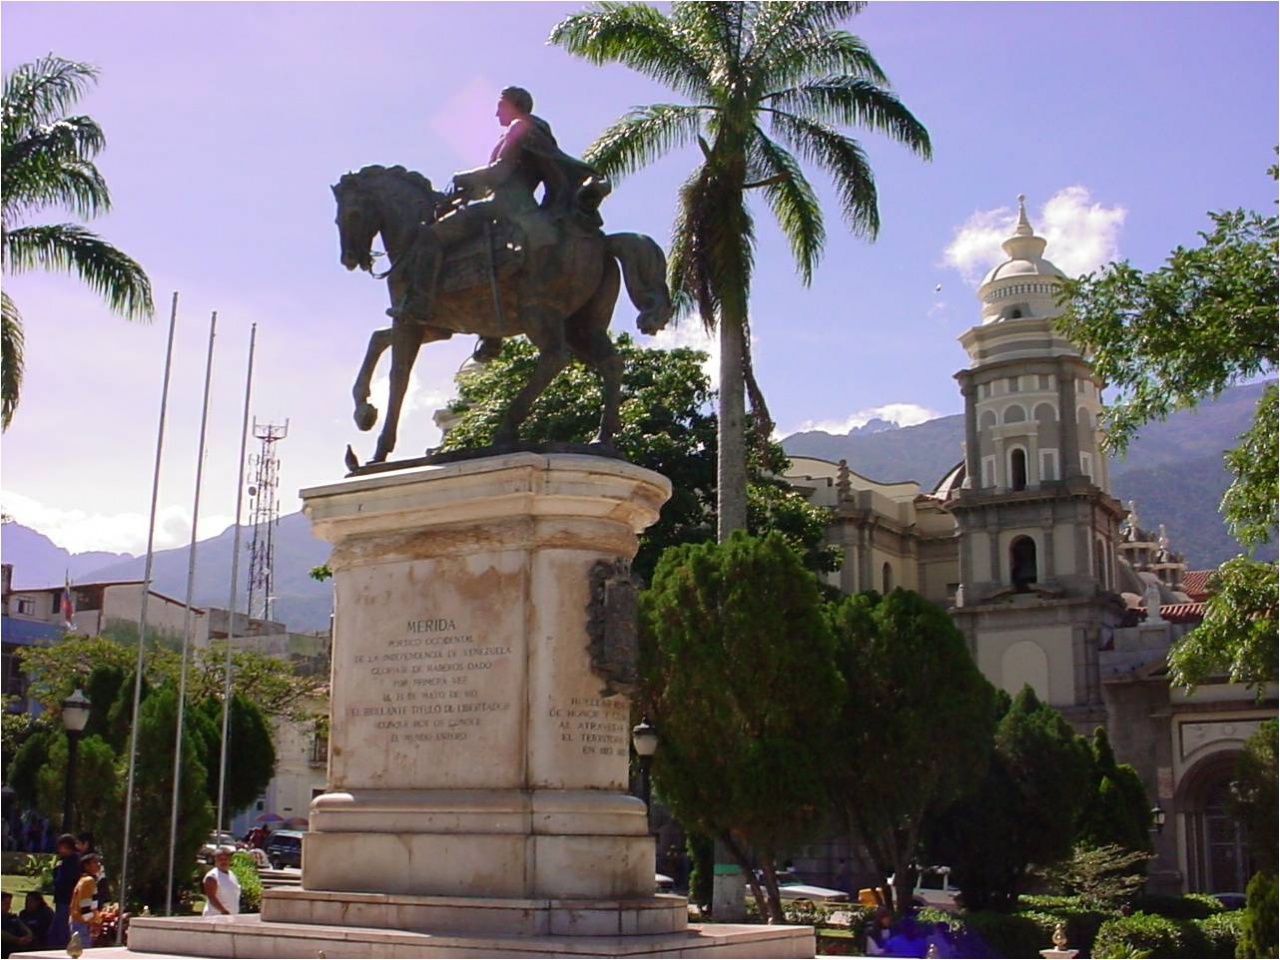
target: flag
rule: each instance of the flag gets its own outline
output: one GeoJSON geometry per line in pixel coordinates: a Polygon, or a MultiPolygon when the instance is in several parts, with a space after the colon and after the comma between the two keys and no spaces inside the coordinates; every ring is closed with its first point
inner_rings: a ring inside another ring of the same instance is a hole
{"type": "Polygon", "coordinates": [[[61,596],[60,609],[64,627],[69,630],[74,629],[74,623],[75,605],[68,574],[64,583],[64,588],[61,596]]]}

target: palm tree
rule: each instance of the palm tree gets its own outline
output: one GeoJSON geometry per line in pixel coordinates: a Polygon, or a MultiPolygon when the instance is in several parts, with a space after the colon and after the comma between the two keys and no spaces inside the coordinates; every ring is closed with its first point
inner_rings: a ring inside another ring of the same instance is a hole
{"type": "Polygon", "coordinates": [[[835,27],[864,4],[843,2],[673,2],[669,17],[641,3],[603,3],[562,20],[552,31],[550,41],[594,63],[621,62],[689,98],[689,104],[665,103],[635,108],[608,129],[588,148],[587,159],[615,178],[634,172],[670,150],[697,142],[704,158],[680,189],[668,274],[676,301],[686,311],[696,307],[707,330],[718,328],[721,347],[718,450],[719,538],[746,527],[745,390],[750,392],[757,430],[766,435],[773,429],[752,372],[749,345],[749,302],[755,245],[754,224],[747,193],[759,190],[790,244],[803,283],[809,284],[827,238],[819,201],[801,166],[801,159],[824,170],[834,180],[843,218],[852,233],[874,240],[880,226],[874,178],[862,146],[836,128],[860,125],[889,136],[927,160],[932,155],[928,132],[889,90],[888,80],[862,40],[835,27]]]}
{"type": "MultiPolygon", "coordinates": [[[[85,116],[64,116],[98,75],[94,67],[50,55],[18,67],[4,79],[2,112],[2,202],[0,206],[0,263],[5,271],[17,274],[35,268],[73,272],[104,297],[111,309],[130,318],[147,319],[154,313],[150,282],[140,265],[79,224],[14,225],[48,206],[61,206],[86,219],[111,208],[108,187],[92,160],[106,143],[98,123],[85,116]]],[[[0,422],[6,430],[17,406],[22,382],[24,333],[20,312],[7,293],[2,294],[2,367],[0,371],[0,422]]]]}

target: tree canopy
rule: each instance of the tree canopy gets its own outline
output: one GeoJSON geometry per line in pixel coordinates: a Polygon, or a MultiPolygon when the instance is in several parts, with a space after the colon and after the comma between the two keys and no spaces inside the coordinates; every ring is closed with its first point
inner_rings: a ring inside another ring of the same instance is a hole
{"type": "Polygon", "coordinates": [[[882,876],[895,876],[895,903],[900,911],[910,905],[915,863],[926,820],[976,786],[986,770],[995,726],[994,690],[973,661],[964,638],[945,611],[914,592],[899,589],[884,597],[874,592],[845,598],[830,609],[837,646],[837,664],[849,691],[835,727],[827,737],[827,776],[832,803],[853,835],[861,838],[882,876]]]}
{"type": "Polygon", "coordinates": [[[801,839],[818,821],[824,806],[822,732],[828,730],[844,695],[844,685],[833,664],[833,637],[823,615],[817,581],[778,533],[757,540],[740,532],[725,543],[686,545],[669,549],[658,564],[651,588],[642,593],[642,707],[661,735],[662,746],[653,759],[653,777],[663,799],[686,828],[725,841],[743,867],[765,916],[782,920],[774,863],[783,846],[801,839]],[[765,890],[756,885],[746,849],[759,856],[765,890]]]}
{"type": "MultiPolygon", "coordinates": [[[[98,76],[96,67],[50,55],[16,67],[4,80],[1,163],[4,173],[0,194],[0,262],[6,272],[17,274],[35,269],[70,271],[103,297],[112,310],[132,319],[149,319],[153,312],[151,284],[141,266],[107,242],[78,224],[21,225],[25,221],[48,207],[63,207],[85,220],[110,209],[111,201],[107,184],[92,159],[106,146],[103,131],[91,117],[67,114],[98,76]]],[[[6,430],[18,405],[23,375],[24,326],[22,316],[7,292],[0,292],[2,370],[0,374],[0,422],[6,430]]]]}
{"type": "MultiPolygon", "coordinates": [[[[624,362],[620,429],[612,441],[620,453],[632,463],[660,472],[671,480],[673,491],[657,522],[642,534],[633,570],[647,582],[663,550],[672,545],[710,540],[715,534],[717,416],[710,408],[714,394],[704,367],[708,355],[691,349],[662,350],[641,348],[625,333],[614,341],[624,362]]],[[[770,441],[750,456],[749,528],[752,533],[781,532],[813,570],[828,571],[837,567],[837,552],[824,546],[826,514],[773,477],[785,470],[788,458],[778,444],[770,441]]],[[[448,408],[457,418],[446,433],[441,449],[456,450],[489,445],[506,406],[526,381],[536,361],[536,351],[523,337],[506,340],[499,356],[487,364],[470,368],[458,380],[458,396],[448,408]]],[[[595,433],[602,393],[597,376],[579,364],[570,364],[537,400],[523,429],[524,436],[536,441],[561,440],[588,441],[595,433]]]]}
{"type": "Polygon", "coordinates": [[[862,145],[839,129],[860,125],[895,140],[926,159],[932,154],[928,132],[890,90],[887,77],[863,41],[836,26],[861,9],[862,4],[834,2],[704,3],[675,1],[669,16],[644,3],[604,3],[563,19],[552,31],[550,41],[595,64],[622,63],[692,101],[637,107],[598,136],[585,158],[617,180],[673,150],[697,144],[702,158],[680,191],[668,265],[671,289],[679,307],[696,310],[707,329],[718,328],[721,346],[720,384],[718,519],[720,539],[747,525],[747,500],[744,390],[749,391],[762,438],[772,432],[767,410],[752,372],[749,341],[750,293],[757,234],[747,195],[758,190],[790,247],[803,283],[809,283],[825,246],[826,230],[821,206],[802,164],[820,167],[835,183],[841,215],[853,234],[875,239],[880,223],[874,177],[862,145]]]}
{"type": "MultiPolygon", "coordinates": [[[[1276,373],[1280,332],[1277,218],[1241,209],[1210,214],[1214,229],[1202,233],[1200,246],[1176,248],[1161,268],[1146,273],[1126,261],[1107,265],[1100,271],[1064,284],[1061,330],[1090,354],[1096,372],[1120,394],[1104,413],[1107,445],[1122,452],[1140,425],[1194,405],[1232,385],[1276,373]]],[[[1180,640],[1169,655],[1174,682],[1190,687],[1221,675],[1259,689],[1278,678],[1276,565],[1240,557],[1220,567],[1202,625],[1180,640]]],[[[1280,461],[1277,451],[1277,389],[1274,381],[1264,391],[1250,429],[1224,458],[1234,478],[1221,506],[1232,533],[1248,548],[1268,542],[1276,534],[1280,461]]]]}
{"type": "Polygon", "coordinates": [[[1040,702],[1030,687],[1025,687],[1012,702],[1002,693],[997,710],[1004,710],[997,725],[989,767],[976,792],[954,803],[933,825],[929,844],[931,856],[952,866],[953,879],[963,891],[968,909],[1012,909],[1033,868],[1050,866],[1070,856],[1077,836],[1080,815],[1090,796],[1092,757],[1087,743],[1076,734],[1058,711],[1040,702]]]}

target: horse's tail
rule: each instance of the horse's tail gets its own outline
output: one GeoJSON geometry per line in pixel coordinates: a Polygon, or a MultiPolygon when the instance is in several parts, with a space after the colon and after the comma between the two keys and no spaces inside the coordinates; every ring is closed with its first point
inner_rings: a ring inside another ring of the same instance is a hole
{"type": "Polygon", "coordinates": [[[631,302],[640,311],[636,323],[642,333],[653,334],[665,327],[673,312],[666,276],[666,259],[662,248],[649,236],[633,233],[619,233],[606,235],[606,250],[621,263],[626,288],[631,302]]]}

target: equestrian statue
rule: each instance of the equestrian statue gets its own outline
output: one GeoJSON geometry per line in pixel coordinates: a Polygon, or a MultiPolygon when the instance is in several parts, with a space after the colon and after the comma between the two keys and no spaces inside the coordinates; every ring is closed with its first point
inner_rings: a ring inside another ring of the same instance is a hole
{"type": "Polygon", "coordinates": [[[604,400],[596,442],[607,446],[619,426],[622,362],[607,332],[622,281],[638,313],[637,326],[646,335],[662,330],[672,313],[663,251],[650,237],[633,233],[605,234],[598,207],[612,187],[593,167],[561,151],[547,122],[532,114],[532,95],[517,86],[502,90],[495,115],[505,130],[487,165],[454,175],[449,193],[436,192],[426,177],[401,167],[368,166],[343,176],[334,187],[343,266],[373,272],[372,238],[380,234],[391,267],[383,274],[389,286],[391,326],[374,331],[353,389],[355,424],[365,432],[375,425],[379,412],[369,401],[371,378],[380,356],[391,348],[389,404],[372,462],[382,463],[395,448],[397,424],[418,347],[459,333],[480,335],[474,358],[483,362],[497,355],[503,338],[525,334],[540,352],[534,372],[506,410],[493,442],[496,448],[513,444],[534,402],[572,358],[584,362],[602,378],[604,400]]]}

